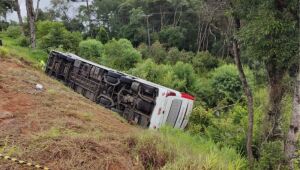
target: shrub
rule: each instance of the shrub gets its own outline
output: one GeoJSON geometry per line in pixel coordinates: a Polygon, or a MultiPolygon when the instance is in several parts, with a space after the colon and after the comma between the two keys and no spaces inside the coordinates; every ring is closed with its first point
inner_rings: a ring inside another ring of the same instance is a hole
{"type": "MultiPolygon", "coordinates": [[[[38,46],[41,48],[46,50],[60,48],[60,47],[66,51],[77,52],[79,43],[82,39],[81,33],[77,32],[73,32],[73,33],[68,31],[62,26],[63,27],[57,26],[61,24],[55,24],[55,26],[51,28],[47,34],[38,39],[38,46]]],[[[46,33],[46,31],[41,34],[41,35],[45,33],[46,33]]],[[[47,27],[48,27],[48,25],[44,26],[47,27]]]]}
{"type": "Polygon", "coordinates": [[[99,31],[97,35],[97,40],[101,41],[103,44],[107,43],[109,39],[109,36],[105,28],[104,27],[100,27],[99,31]]]}
{"type": "Polygon", "coordinates": [[[112,39],[114,40],[111,40],[107,43],[104,46],[103,62],[107,65],[113,68],[121,70],[129,70],[129,69],[134,67],[142,58],[140,53],[132,46],[131,42],[126,39],[122,39],[118,40],[112,39]]]}
{"type": "Polygon", "coordinates": [[[174,64],[178,61],[180,61],[181,55],[180,51],[177,49],[179,48],[173,47],[168,51],[166,58],[166,62],[172,64],[174,64]]]}
{"type": "Polygon", "coordinates": [[[19,37],[20,35],[21,37],[21,33],[20,28],[19,26],[9,26],[6,31],[7,36],[12,38],[16,38],[15,39],[19,37]]]}
{"type": "Polygon", "coordinates": [[[63,36],[64,38],[63,43],[62,45],[65,50],[76,53],[79,51],[78,46],[79,48],[79,44],[82,40],[82,36],[80,32],[73,32],[65,31],[65,32],[63,36]]]}
{"type": "Polygon", "coordinates": [[[0,57],[7,57],[8,55],[8,49],[7,49],[4,47],[0,47],[0,57]]]}
{"type": "MultiPolygon", "coordinates": [[[[231,104],[235,102],[240,99],[243,93],[242,92],[242,85],[240,80],[239,77],[237,69],[235,65],[230,64],[228,65],[224,65],[215,69],[212,73],[211,81],[211,85],[213,89],[213,90],[217,97],[215,102],[221,104],[228,105],[226,104],[231,104]]],[[[245,72],[245,73],[249,83],[251,86],[253,83],[253,74],[247,68],[245,72]]]]}
{"type": "Polygon", "coordinates": [[[213,116],[212,114],[200,105],[199,105],[194,108],[190,117],[189,118],[189,124],[188,128],[191,133],[194,134],[201,134],[205,133],[206,128],[212,124],[212,120],[213,116]]]}
{"type": "Polygon", "coordinates": [[[218,67],[219,63],[218,60],[207,51],[205,52],[198,52],[194,58],[192,60],[193,67],[194,67],[196,72],[199,73],[201,73],[206,72],[218,67]]]}
{"type": "Polygon", "coordinates": [[[197,78],[194,84],[194,85],[191,90],[196,94],[197,98],[197,99],[202,105],[207,106],[214,106],[216,101],[215,99],[216,97],[214,93],[213,89],[211,85],[211,80],[207,78],[203,77],[198,77],[200,78],[197,78]]]}
{"type": "Polygon", "coordinates": [[[149,50],[148,46],[144,43],[142,43],[138,46],[137,50],[142,54],[142,58],[145,59],[149,57],[149,50]]]}
{"type": "Polygon", "coordinates": [[[281,165],[284,159],[283,142],[279,141],[272,141],[270,142],[264,143],[262,146],[261,152],[261,156],[259,162],[259,169],[279,169],[283,168],[281,165]]]}
{"type": "Polygon", "coordinates": [[[38,39],[38,46],[41,48],[46,50],[50,48],[57,48],[61,46],[64,42],[64,38],[65,28],[55,27],[49,30],[51,31],[46,35],[38,39]]]}
{"type": "Polygon", "coordinates": [[[159,41],[156,41],[156,42],[152,44],[149,50],[148,56],[149,54],[148,58],[152,58],[156,63],[164,63],[165,61],[165,59],[167,55],[166,49],[163,46],[159,41]]]}
{"type": "Polygon", "coordinates": [[[174,74],[175,78],[173,82],[174,82],[174,88],[175,88],[181,91],[188,91],[194,85],[196,76],[193,69],[192,65],[188,64],[189,63],[177,62],[173,68],[174,72],[174,74]]]}
{"type": "Polygon", "coordinates": [[[175,46],[180,48],[181,47],[183,43],[185,38],[184,34],[185,30],[180,27],[165,27],[167,28],[163,28],[159,33],[159,38],[160,42],[164,43],[165,44],[169,47],[175,47],[175,46]]]}
{"type": "Polygon", "coordinates": [[[37,22],[37,39],[39,39],[47,35],[53,30],[60,30],[65,29],[64,24],[61,22],[51,21],[45,20],[47,21],[41,21],[37,22]]]}
{"type": "Polygon", "coordinates": [[[30,45],[30,41],[29,40],[26,36],[22,35],[17,39],[18,46],[19,45],[23,47],[28,47],[30,45]]]}
{"type": "Polygon", "coordinates": [[[99,62],[101,57],[102,49],[103,51],[103,46],[101,42],[94,39],[90,39],[82,41],[81,41],[79,45],[79,54],[80,56],[90,60],[94,60],[99,62]]]}
{"type": "Polygon", "coordinates": [[[173,88],[174,77],[174,73],[171,66],[162,64],[158,65],[150,59],[148,59],[143,62],[139,63],[138,63],[136,67],[130,70],[129,69],[129,73],[136,76],[147,80],[153,82],[172,88],[173,88]]]}

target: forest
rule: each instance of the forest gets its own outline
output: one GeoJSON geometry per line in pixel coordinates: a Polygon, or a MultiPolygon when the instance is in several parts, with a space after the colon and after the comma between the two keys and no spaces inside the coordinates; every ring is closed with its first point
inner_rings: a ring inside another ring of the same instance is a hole
{"type": "MultiPolygon", "coordinates": [[[[44,9],[39,8],[40,0],[36,4],[31,0],[26,0],[26,17],[21,16],[19,0],[0,0],[0,27],[3,44],[7,41],[14,41],[18,47],[30,48],[39,52],[33,58],[38,61],[39,67],[44,67],[48,53],[52,50],[70,52],[95,62],[179,91],[186,92],[196,97],[194,108],[187,127],[183,132],[194,137],[211,141],[219,148],[232,148],[246,160],[244,169],[300,169],[300,142],[299,138],[300,118],[300,76],[299,69],[300,65],[299,46],[299,1],[295,0],[147,0],[83,0],[84,4],[80,6],[73,16],[69,14],[70,2],[65,0],[51,0],[51,7],[44,9]],[[7,12],[17,11],[18,17],[18,22],[6,21],[7,12]]],[[[2,46],[0,50],[0,55],[9,52],[8,47],[2,46]]]]}

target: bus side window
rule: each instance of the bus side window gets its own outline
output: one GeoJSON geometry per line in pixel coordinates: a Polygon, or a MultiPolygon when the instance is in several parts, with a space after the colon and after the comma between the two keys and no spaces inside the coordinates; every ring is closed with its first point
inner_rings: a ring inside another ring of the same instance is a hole
{"type": "Polygon", "coordinates": [[[166,122],[166,124],[171,125],[173,127],[175,126],[177,119],[178,118],[182,103],[182,100],[178,99],[174,99],[172,102],[171,106],[170,107],[170,108],[166,122]]]}

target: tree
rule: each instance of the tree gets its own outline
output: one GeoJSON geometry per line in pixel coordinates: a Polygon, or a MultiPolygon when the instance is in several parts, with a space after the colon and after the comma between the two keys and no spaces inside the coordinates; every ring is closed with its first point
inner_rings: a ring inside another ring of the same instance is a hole
{"type": "Polygon", "coordinates": [[[242,42],[241,46],[245,50],[245,54],[258,60],[264,63],[268,78],[269,94],[269,109],[265,116],[264,133],[266,141],[282,140],[283,135],[281,128],[281,102],[285,93],[285,89],[283,79],[286,74],[289,67],[297,57],[298,45],[298,38],[297,38],[299,26],[299,20],[297,14],[298,8],[294,7],[298,5],[296,0],[288,1],[283,0],[267,1],[258,1],[254,3],[244,0],[246,1],[241,1],[244,11],[243,17],[247,20],[239,33],[239,38],[242,42]],[[245,9],[246,6],[251,8],[249,10],[245,9]]]}
{"type": "MultiPolygon", "coordinates": [[[[237,39],[235,38],[233,38],[233,51],[235,63],[237,67],[239,73],[239,77],[243,87],[244,93],[245,94],[247,98],[248,114],[248,123],[247,138],[247,142],[246,146],[247,150],[247,154],[249,163],[249,169],[252,170],[254,167],[254,160],[252,148],[253,138],[253,128],[254,114],[253,97],[252,92],[247,80],[241,61],[240,56],[240,51],[237,39]]],[[[234,26],[235,31],[239,31],[240,27],[240,21],[235,15],[234,18],[234,26]]]]}
{"type": "Polygon", "coordinates": [[[86,9],[88,18],[89,26],[89,30],[92,30],[93,29],[92,26],[91,11],[89,3],[89,0],[85,0],[86,2],[86,9]]]}
{"type": "Polygon", "coordinates": [[[285,143],[285,155],[289,165],[290,169],[294,169],[293,161],[292,160],[296,157],[295,153],[297,148],[296,143],[297,143],[297,139],[299,139],[300,119],[300,63],[299,61],[298,71],[298,75],[295,81],[295,86],[293,102],[293,107],[292,114],[290,122],[289,129],[285,143]]]}
{"type": "Polygon", "coordinates": [[[6,22],[6,14],[7,12],[12,10],[14,6],[14,1],[12,0],[2,0],[0,4],[0,17],[3,17],[6,22]]]}
{"type": "Polygon", "coordinates": [[[35,14],[35,21],[39,20],[38,19],[39,11],[39,6],[40,0],[37,0],[37,2],[35,14]]]}
{"type": "Polygon", "coordinates": [[[15,0],[15,11],[17,12],[19,23],[20,29],[22,34],[25,35],[24,31],[24,27],[21,13],[20,6],[18,0],[15,0]]]}
{"type": "Polygon", "coordinates": [[[27,16],[29,25],[30,39],[31,48],[35,48],[36,46],[35,24],[35,17],[33,5],[33,1],[31,0],[26,0],[26,2],[27,16]]]}
{"type": "Polygon", "coordinates": [[[182,11],[183,7],[187,5],[187,1],[185,0],[168,0],[166,1],[170,2],[174,9],[173,24],[174,27],[176,27],[180,21],[182,15],[182,11]],[[180,16],[177,16],[178,10],[180,10],[179,15],[180,16]]]}

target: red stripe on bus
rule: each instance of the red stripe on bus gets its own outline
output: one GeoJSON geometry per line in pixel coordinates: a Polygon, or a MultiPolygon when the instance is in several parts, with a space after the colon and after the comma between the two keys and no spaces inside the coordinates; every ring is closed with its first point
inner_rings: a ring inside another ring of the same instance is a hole
{"type": "Polygon", "coordinates": [[[195,100],[195,97],[186,93],[181,93],[181,97],[184,98],[192,100],[195,100]]]}

